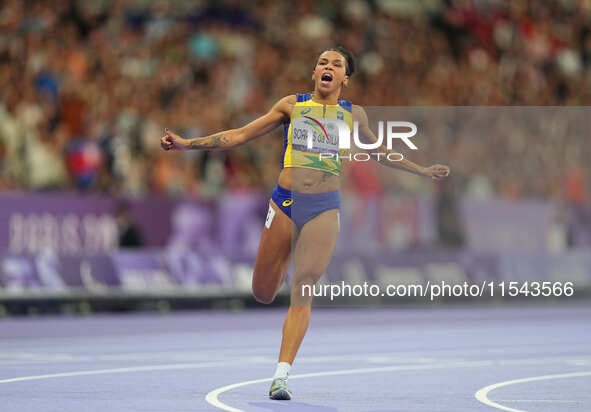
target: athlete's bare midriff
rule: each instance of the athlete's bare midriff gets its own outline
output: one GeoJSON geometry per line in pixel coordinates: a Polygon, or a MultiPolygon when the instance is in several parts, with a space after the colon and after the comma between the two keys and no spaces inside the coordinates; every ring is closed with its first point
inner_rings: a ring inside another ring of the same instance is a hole
{"type": "Polygon", "coordinates": [[[339,176],[334,175],[334,174],[317,170],[298,167],[286,167],[281,170],[278,183],[282,187],[286,189],[301,193],[321,193],[339,190],[340,184],[339,176]]]}

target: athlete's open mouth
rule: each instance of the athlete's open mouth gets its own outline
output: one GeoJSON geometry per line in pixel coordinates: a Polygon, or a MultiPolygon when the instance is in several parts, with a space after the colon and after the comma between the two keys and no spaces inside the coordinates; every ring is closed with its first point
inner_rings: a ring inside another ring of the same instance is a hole
{"type": "Polygon", "coordinates": [[[325,82],[329,82],[333,80],[333,77],[331,73],[326,72],[322,74],[321,81],[325,82]]]}

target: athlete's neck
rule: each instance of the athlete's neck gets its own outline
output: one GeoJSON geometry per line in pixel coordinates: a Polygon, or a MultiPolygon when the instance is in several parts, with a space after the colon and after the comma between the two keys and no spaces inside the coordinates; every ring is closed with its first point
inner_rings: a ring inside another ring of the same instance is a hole
{"type": "Polygon", "coordinates": [[[334,92],[330,94],[326,95],[324,95],[315,90],[312,93],[312,100],[317,103],[325,105],[337,105],[338,103],[339,96],[340,92],[334,92]]]}

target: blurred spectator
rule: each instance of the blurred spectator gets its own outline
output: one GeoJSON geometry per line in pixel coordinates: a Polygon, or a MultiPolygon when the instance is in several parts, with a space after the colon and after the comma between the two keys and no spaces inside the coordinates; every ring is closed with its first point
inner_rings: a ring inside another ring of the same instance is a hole
{"type": "MultiPolygon", "coordinates": [[[[572,0],[540,0],[504,2],[497,0],[434,0],[424,1],[352,0],[345,3],[334,0],[289,2],[266,0],[257,2],[217,1],[181,2],[108,0],[98,1],[4,0],[0,14],[0,144],[2,157],[0,186],[20,189],[74,189],[137,196],[148,194],[215,196],[222,192],[256,188],[270,189],[279,170],[283,143],[280,130],[231,153],[171,155],[159,150],[158,139],[164,126],[186,136],[199,136],[242,125],[265,112],[276,100],[288,94],[309,91],[311,66],[317,53],[327,46],[341,44],[357,53],[360,70],[343,96],[358,104],[370,106],[489,105],[588,105],[591,101],[591,3],[572,0]]],[[[563,196],[560,188],[567,187],[569,198],[577,203],[590,185],[590,169],[581,169],[589,157],[561,149],[550,138],[536,140],[534,147],[497,124],[498,132],[483,152],[469,134],[455,136],[453,140],[433,135],[432,151],[415,154],[410,158],[420,163],[449,158],[455,179],[461,183],[456,192],[478,196],[563,196]],[[497,170],[500,157],[505,160],[502,173],[497,170]],[[510,145],[514,148],[507,153],[499,152],[510,145]]],[[[415,183],[410,177],[405,181],[389,179],[384,190],[395,188],[413,193],[432,191],[431,185],[415,183]]]]}
{"type": "Polygon", "coordinates": [[[6,149],[4,143],[0,140],[0,189],[7,189],[11,187],[12,181],[7,165],[6,153],[6,149]]]}

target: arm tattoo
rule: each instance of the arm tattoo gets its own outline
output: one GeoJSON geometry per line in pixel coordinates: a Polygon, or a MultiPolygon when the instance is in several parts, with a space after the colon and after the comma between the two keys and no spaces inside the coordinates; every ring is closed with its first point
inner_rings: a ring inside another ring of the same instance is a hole
{"type": "Polygon", "coordinates": [[[214,135],[206,137],[202,139],[196,139],[192,140],[189,144],[189,149],[208,149],[220,147],[224,146],[230,142],[229,138],[223,133],[219,133],[214,135]]]}
{"type": "Polygon", "coordinates": [[[209,138],[212,143],[213,146],[224,146],[229,140],[225,135],[224,133],[219,133],[215,135],[214,135],[209,138]]]}

